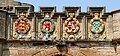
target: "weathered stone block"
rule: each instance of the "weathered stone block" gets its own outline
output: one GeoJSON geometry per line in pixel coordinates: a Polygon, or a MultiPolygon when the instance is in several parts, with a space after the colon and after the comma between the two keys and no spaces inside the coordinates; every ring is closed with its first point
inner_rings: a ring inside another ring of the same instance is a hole
{"type": "Polygon", "coordinates": [[[14,49],[10,50],[8,51],[10,51],[10,55],[18,55],[18,50],[14,49]]]}

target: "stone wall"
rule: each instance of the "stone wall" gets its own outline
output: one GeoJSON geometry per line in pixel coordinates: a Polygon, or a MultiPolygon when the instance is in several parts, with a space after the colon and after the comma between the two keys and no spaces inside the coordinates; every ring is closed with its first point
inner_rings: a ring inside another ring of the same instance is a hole
{"type": "Polygon", "coordinates": [[[117,56],[117,52],[116,54],[114,47],[97,47],[87,48],[83,48],[75,47],[70,49],[71,55],[72,56],[117,56]]]}
{"type": "Polygon", "coordinates": [[[2,11],[1,9],[0,14],[0,30],[1,28],[0,33],[0,38],[5,38],[5,34],[6,24],[6,11],[2,11]]]}
{"type": "Polygon", "coordinates": [[[113,21],[112,23],[113,20],[112,15],[109,15],[107,19],[106,26],[106,32],[108,39],[111,39],[112,41],[113,37],[113,21]]]}
{"type": "Polygon", "coordinates": [[[120,15],[119,17],[120,13],[118,12],[116,13],[115,14],[114,12],[112,21],[113,23],[113,36],[115,39],[120,38],[119,35],[120,37],[120,15]]]}
{"type": "Polygon", "coordinates": [[[120,50],[119,52],[120,47],[119,45],[116,49],[113,47],[94,47],[88,48],[90,47],[86,48],[81,48],[77,46],[70,46],[70,48],[66,48],[70,50],[69,51],[65,50],[63,50],[67,52],[61,52],[60,49],[59,50],[57,46],[49,45],[44,45],[42,46],[32,46],[28,47],[27,46],[25,47],[21,47],[23,46],[19,47],[13,46],[15,47],[4,48],[3,56],[53,56],[58,55],[73,56],[120,56],[120,50]]]}
{"type": "Polygon", "coordinates": [[[52,45],[43,45],[39,46],[41,45],[35,46],[34,47],[33,43],[9,43],[9,44],[4,46],[3,51],[4,49],[3,54],[3,56],[50,56],[58,54],[61,54],[57,47],[52,45]]]}

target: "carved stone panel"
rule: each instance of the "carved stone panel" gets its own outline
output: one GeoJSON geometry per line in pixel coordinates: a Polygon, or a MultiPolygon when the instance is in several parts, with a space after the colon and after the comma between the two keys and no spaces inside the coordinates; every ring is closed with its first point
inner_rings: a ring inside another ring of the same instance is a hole
{"type": "Polygon", "coordinates": [[[30,38],[31,36],[30,32],[31,26],[30,21],[25,17],[20,16],[19,18],[14,21],[13,28],[13,37],[16,38],[30,38]]]}
{"type": "Polygon", "coordinates": [[[40,18],[42,19],[38,18],[38,25],[37,23],[38,29],[38,39],[45,41],[46,40],[56,40],[57,38],[57,30],[59,29],[56,28],[57,24],[57,19],[55,19],[49,16],[51,14],[47,13],[46,13],[44,18],[40,18]]]}
{"type": "Polygon", "coordinates": [[[99,17],[101,15],[98,13],[94,13],[94,17],[92,19],[88,20],[88,38],[91,39],[106,39],[107,35],[106,37],[105,24],[105,20],[104,20],[99,17]]]}
{"type": "Polygon", "coordinates": [[[63,33],[63,39],[66,40],[78,40],[82,37],[81,33],[82,35],[81,31],[82,27],[82,22],[81,24],[82,20],[75,17],[74,18],[74,13],[69,13],[70,15],[69,16],[71,17],[69,17],[64,20],[63,21],[62,25],[63,23],[63,30],[62,35],[63,33]]]}
{"type": "Polygon", "coordinates": [[[32,18],[28,17],[28,12],[26,8],[26,10],[22,10],[18,9],[20,10],[17,9],[17,15],[15,16],[11,15],[12,19],[11,17],[11,29],[12,27],[11,32],[12,37],[9,38],[12,39],[34,39],[35,37],[34,24],[33,26],[34,22],[34,18],[30,17],[32,18]]]}
{"type": "Polygon", "coordinates": [[[14,20],[13,23],[13,37],[15,38],[19,38],[17,39],[22,38],[24,39],[25,38],[31,38],[32,36],[32,29],[30,28],[34,27],[32,25],[32,20],[28,19],[25,17],[20,17],[17,19],[12,19],[14,20]]]}

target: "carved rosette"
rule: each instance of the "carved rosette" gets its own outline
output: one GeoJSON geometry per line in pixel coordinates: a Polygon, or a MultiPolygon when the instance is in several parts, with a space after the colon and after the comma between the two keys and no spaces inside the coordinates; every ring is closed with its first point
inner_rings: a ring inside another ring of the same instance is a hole
{"type": "Polygon", "coordinates": [[[15,31],[19,34],[26,34],[30,29],[30,23],[29,23],[27,18],[21,18],[20,16],[20,18],[16,20],[15,25],[15,31]]]}

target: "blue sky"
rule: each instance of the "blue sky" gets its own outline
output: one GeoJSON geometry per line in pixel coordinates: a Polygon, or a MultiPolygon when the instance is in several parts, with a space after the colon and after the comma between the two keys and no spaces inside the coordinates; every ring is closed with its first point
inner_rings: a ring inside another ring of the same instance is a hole
{"type": "Polygon", "coordinates": [[[57,12],[62,12],[63,6],[81,6],[81,10],[82,12],[86,12],[87,10],[87,6],[106,6],[107,13],[108,12],[110,12],[111,11],[120,9],[120,0],[16,0],[18,1],[31,4],[34,5],[36,13],[39,9],[38,10],[38,6],[56,6],[57,10],[57,12]]]}

